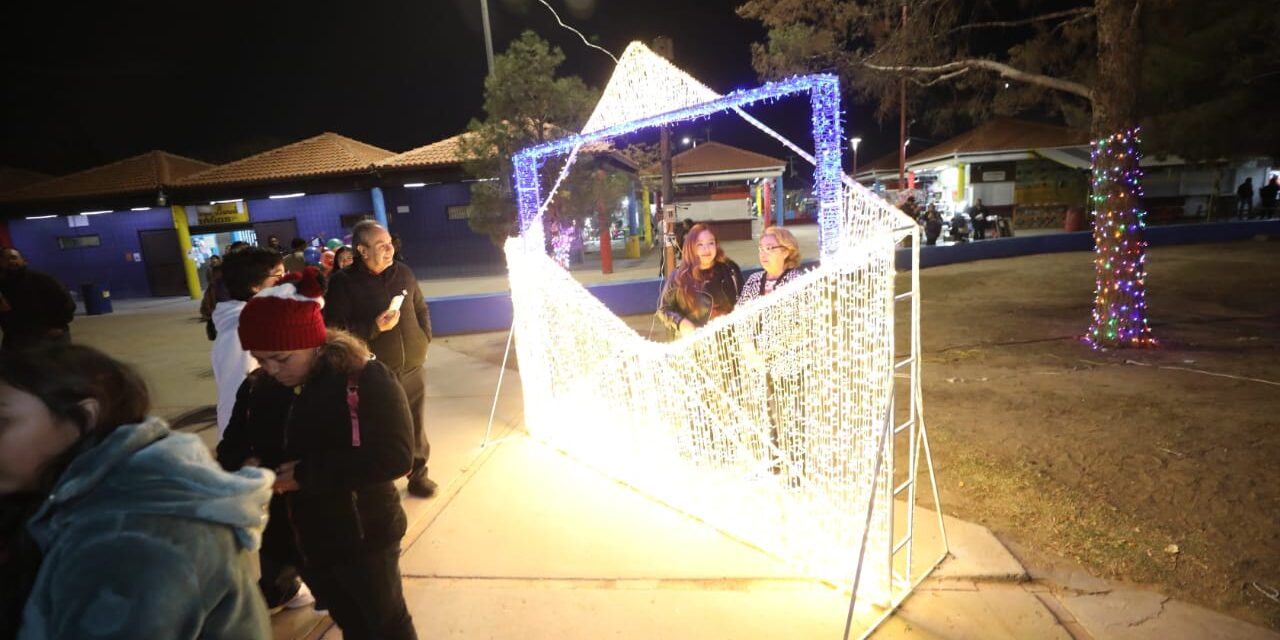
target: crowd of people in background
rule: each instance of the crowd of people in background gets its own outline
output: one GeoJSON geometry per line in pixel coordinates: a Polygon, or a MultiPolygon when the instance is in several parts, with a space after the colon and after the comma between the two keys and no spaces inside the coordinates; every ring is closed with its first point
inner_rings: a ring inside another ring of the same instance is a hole
{"type": "Polygon", "coordinates": [[[348,638],[415,638],[415,632],[401,589],[399,550],[407,523],[396,481],[407,477],[409,495],[429,498],[438,488],[427,474],[430,447],[424,422],[425,362],[432,329],[425,299],[391,234],[372,220],[354,226],[351,247],[339,246],[317,265],[297,241],[285,252],[274,235],[261,247],[236,242],[208,267],[208,289],[202,302],[215,381],[218,440],[215,458],[196,436],[172,431],[151,413],[147,386],[132,368],[86,346],[68,344],[75,303],[55,278],[27,268],[18,251],[6,249],[0,262],[0,425],[0,638],[115,637],[270,638],[270,611],[307,605],[326,610],[348,638]]]}
{"type": "MultiPolygon", "coordinates": [[[[172,431],[154,416],[146,384],[132,368],[90,347],[69,343],[76,302],[55,278],[28,267],[16,248],[0,251],[0,594],[0,639],[15,637],[270,637],[270,611],[308,605],[327,610],[348,638],[415,638],[413,623],[402,592],[399,558],[407,521],[396,482],[406,478],[408,495],[430,499],[438,487],[428,475],[430,448],[425,421],[425,365],[432,334],[429,310],[397,236],[370,219],[354,226],[351,241],[319,249],[298,237],[285,249],[274,235],[261,246],[235,242],[207,265],[207,289],[200,306],[211,348],[218,440],[214,456],[196,436],[172,431]]],[[[757,249],[761,269],[744,279],[742,269],[726,255],[711,226],[687,220],[676,227],[680,263],[665,280],[655,316],[677,337],[689,334],[742,305],[783,288],[802,274],[800,245],[790,231],[773,225],[762,230],[757,249]]],[[[991,215],[981,200],[946,220],[933,202],[921,208],[911,196],[901,209],[921,223],[926,244],[936,244],[948,223],[952,241],[1006,235],[1007,221],[991,215]]],[[[1258,192],[1260,206],[1255,214],[1251,178],[1238,187],[1238,216],[1275,216],[1280,179],[1274,175],[1258,192]]]]}
{"type": "Polygon", "coordinates": [[[1267,184],[1257,190],[1259,207],[1254,208],[1254,198],[1255,192],[1252,177],[1246,178],[1236,189],[1236,217],[1240,219],[1271,218],[1277,215],[1278,194],[1280,196],[1280,175],[1272,174],[1268,180],[1267,184]]]}

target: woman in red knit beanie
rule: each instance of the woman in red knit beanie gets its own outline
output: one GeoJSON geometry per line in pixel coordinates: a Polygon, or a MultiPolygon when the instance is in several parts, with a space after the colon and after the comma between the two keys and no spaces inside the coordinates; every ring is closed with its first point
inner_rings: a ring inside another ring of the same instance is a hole
{"type": "Polygon", "coordinates": [[[275,490],[283,509],[273,509],[269,527],[287,548],[287,538],[296,538],[292,557],[320,605],[327,608],[346,638],[417,638],[403,596],[398,561],[407,522],[394,481],[409,474],[412,464],[412,423],[407,400],[394,374],[371,356],[366,346],[348,333],[324,327],[322,289],[313,266],[287,276],[277,285],[259,292],[243,309],[238,330],[241,343],[262,365],[241,386],[230,423],[218,450],[219,459],[227,469],[251,464],[276,468],[275,490]]]}

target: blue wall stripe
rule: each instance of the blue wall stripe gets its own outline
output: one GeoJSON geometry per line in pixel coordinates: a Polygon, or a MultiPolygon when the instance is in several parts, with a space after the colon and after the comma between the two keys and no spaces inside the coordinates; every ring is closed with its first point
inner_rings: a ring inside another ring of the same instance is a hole
{"type": "MultiPolygon", "coordinates": [[[[1070,251],[1093,251],[1092,232],[1075,232],[1006,238],[944,246],[926,246],[921,248],[921,267],[930,267],[978,260],[1070,251]]],[[[441,336],[468,333],[506,330],[511,326],[512,312],[509,292],[481,295],[445,297],[429,299],[434,334],[441,336]]],[[[1149,246],[1168,246],[1184,244],[1240,241],[1263,235],[1280,235],[1280,220],[1253,221],[1157,226],[1146,229],[1149,246]]],[[[588,286],[587,289],[619,316],[654,312],[661,279],[651,278],[626,282],[588,286]]],[[[911,249],[899,249],[896,254],[897,269],[910,268],[911,249]]],[[[757,269],[743,269],[746,276],[757,269]]]]}

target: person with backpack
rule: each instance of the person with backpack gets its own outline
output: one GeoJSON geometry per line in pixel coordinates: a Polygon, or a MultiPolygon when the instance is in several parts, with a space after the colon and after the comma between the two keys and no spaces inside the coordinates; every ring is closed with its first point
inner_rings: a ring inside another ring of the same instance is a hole
{"type": "Polygon", "coordinates": [[[414,427],[407,398],[395,374],[372,355],[365,343],[346,331],[324,327],[323,292],[316,267],[308,267],[302,272],[285,276],[277,285],[260,291],[244,306],[237,329],[241,344],[261,365],[260,373],[245,379],[233,413],[244,418],[230,426],[218,455],[225,466],[274,466],[277,476],[274,490],[283,496],[283,507],[273,511],[269,529],[277,526],[277,511],[287,514],[303,579],[348,638],[416,639],[411,618],[403,596],[399,566],[400,543],[408,525],[395,481],[408,475],[414,463],[414,427]]]}

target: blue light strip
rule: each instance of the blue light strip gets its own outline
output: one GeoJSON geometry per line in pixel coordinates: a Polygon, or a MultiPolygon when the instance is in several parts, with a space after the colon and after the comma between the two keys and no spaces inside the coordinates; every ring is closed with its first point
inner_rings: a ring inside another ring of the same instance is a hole
{"type": "Polygon", "coordinates": [[[839,109],[840,99],[838,84],[834,82],[815,84],[811,91],[811,118],[815,152],[814,194],[819,204],[820,254],[825,257],[832,253],[837,246],[841,211],[841,166],[842,134],[839,109]]]}
{"type": "Polygon", "coordinates": [[[835,247],[834,241],[840,214],[840,160],[842,137],[839,106],[839,86],[837,76],[830,74],[813,74],[765,84],[753,89],[733,92],[715,100],[674,111],[624,123],[585,135],[577,134],[519,151],[513,158],[520,233],[539,247],[543,238],[542,227],[530,228],[537,216],[540,204],[539,168],[546,158],[567,153],[584,144],[605,140],[672,123],[705,118],[720,112],[807,91],[811,93],[812,121],[816,159],[814,181],[824,250],[835,247]]]}

